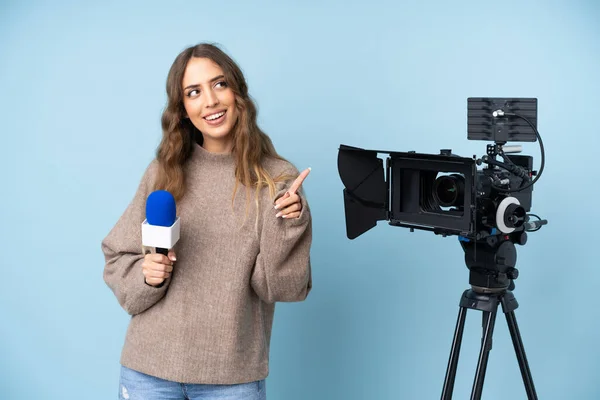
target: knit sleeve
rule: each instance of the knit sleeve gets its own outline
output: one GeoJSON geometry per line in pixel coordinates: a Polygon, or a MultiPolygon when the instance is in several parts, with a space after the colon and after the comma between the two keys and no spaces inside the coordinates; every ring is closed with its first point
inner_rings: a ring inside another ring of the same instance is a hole
{"type": "MultiPolygon", "coordinates": [[[[274,209],[274,203],[269,202],[263,207],[262,218],[262,226],[260,240],[260,248],[251,280],[252,288],[262,300],[268,303],[301,301],[306,298],[312,287],[312,281],[310,255],[310,250],[312,239],[312,222],[310,209],[302,188],[298,191],[302,204],[302,209],[298,218],[287,219],[276,217],[277,210],[274,209]]],[[[293,181],[293,179],[278,186],[278,190],[275,201],[282,196],[293,181]]],[[[294,167],[290,174],[295,177],[299,174],[294,167]]]]}
{"type": "Polygon", "coordinates": [[[106,283],[113,292],[119,303],[128,314],[133,315],[141,313],[155,304],[165,295],[170,279],[167,279],[161,287],[156,287],[146,284],[142,269],[143,258],[141,235],[141,225],[145,218],[145,203],[150,191],[157,164],[154,160],[146,170],[133,198],[114,226],[103,240],[101,246],[105,260],[105,264],[103,276],[106,283]]]}

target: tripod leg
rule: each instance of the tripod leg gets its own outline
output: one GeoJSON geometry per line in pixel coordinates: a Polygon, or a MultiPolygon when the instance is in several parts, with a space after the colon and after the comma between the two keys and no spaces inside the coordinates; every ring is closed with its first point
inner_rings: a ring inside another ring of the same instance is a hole
{"type": "Polygon", "coordinates": [[[467,308],[463,307],[460,307],[453,341],[443,388],[441,400],[451,400],[454,386],[460,350],[463,334],[466,316],[467,308]]]}
{"type": "Polygon", "coordinates": [[[506,317],[509,329],[515,350],[527,394],[528,400],[537,400],[537,396],[534,385],[532,376],[530,371],[523,344],[518,327],[514,311],[506,313],[506,317]]]}
{"type": "Polygon", "coordinates": [[[491,343],[496,317],[497,303],[496,303],[493,311],[483,311],[486,318],[486,322],[484,328],[484,335],[482,343],[474,382],[471,396],[471,400],[480,400],[481,398],[484,380],[489,356],[489,352],[491,348],[491,343]]]}

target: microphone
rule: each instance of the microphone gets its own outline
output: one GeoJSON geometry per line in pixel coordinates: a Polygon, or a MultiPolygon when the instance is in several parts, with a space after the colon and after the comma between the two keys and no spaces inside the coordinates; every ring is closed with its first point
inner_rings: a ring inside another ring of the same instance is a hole
{"type": "Polygon", "coordinates": [[[170,192],[163,190],[158,190],[151,193],[148,197],[146,203],[146,218],[142,224],[142,245],[155,248],[157,253],[167,255],[169,250],[176,244],[180,237],[180,218],[176,216],[176,204],[173,196],[170,192]]]}

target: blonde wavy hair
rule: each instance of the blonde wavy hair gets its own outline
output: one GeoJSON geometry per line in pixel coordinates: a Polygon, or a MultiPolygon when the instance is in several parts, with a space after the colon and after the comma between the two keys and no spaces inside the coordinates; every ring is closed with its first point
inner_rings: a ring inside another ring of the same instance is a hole
{"type": "Polygon", "coordinates": [[[185,195],[185,186],[184,165],[193,152],[195,137],[201,134],[190,120],[185,117],[182,82],[185,70],[191,57],[207,58],[216,63],[223,71],[227,85],[235,93],[235,102],[238,113],[238,119],[232,130],[233,145],[232,152],[235,162],[235,171],[236,183],[232,198],[232,203],[240,183],[248,190],[254,188],[256,192],[256,202],[258,207],[258,194],[262,187],[268,186],[270,195],[274,199],[276,188],[274,183],[289,179],[289,176],[272,177],[263,166],[264,160],[268,157],[284,160],[276,151],[270,138],[257,125],[257,109],[249,95],[246,81],[240,67],[215,44],[201,43],[183,50],[176,58],[169,71],[166,84],[167,102],[161,118],[162,130],[162,139],[156,151],[156,156],[159,166],[154,190],[168,190],[177,201],[185,195]]]}

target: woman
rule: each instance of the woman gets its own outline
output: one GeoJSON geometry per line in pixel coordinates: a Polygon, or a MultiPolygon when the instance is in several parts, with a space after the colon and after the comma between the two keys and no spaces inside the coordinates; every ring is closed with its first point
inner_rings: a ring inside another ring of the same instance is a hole
{"type": "Polygon", "coordinates": [[[105,259],[104,279],[131,318],[121,356],[120,396],[124,399],[266,399],[265,380],[269,371],[269,349],[275,302],[304,301],[312,287],[310,256],[312,225],[309,207],[299,187],[310,170],[300,173],[292,164],[277,155],[270,139],[257,127],[255,106],[249,96],[244,76],[233,60],[213,44],[200,44],[185,50],[175,59],[167,78],[168,103],[162,117],[163,137],[154,159],[147,168],[132,201],[101,244],[105,259]],[[141,254],[141,224],[145,217],[145,200],[153,190],[166,190],[174,195],[181,220],[181,238],[167,256],[157,253],[141,254]]]}

